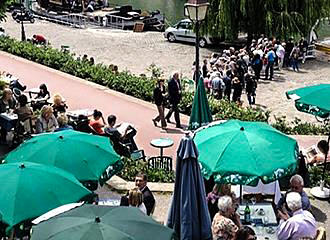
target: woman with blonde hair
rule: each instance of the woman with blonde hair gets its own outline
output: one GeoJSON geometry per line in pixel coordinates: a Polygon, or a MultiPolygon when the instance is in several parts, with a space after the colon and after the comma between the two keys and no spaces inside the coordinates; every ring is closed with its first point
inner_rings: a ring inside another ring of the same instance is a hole
{"type": "Polygon", "coordinates": [[[67,108],[68,108],[64,101],[62,96],[58,93],[53,96],[53,106],[52,104],[54,114],[56,118],[58,115],[58,113],[65,113],[67,108]]]}
{"type": "Polygon", "coordinates": [[[128,202],[130,207],[136,207],[140,209],[144,214],[147,214],[146,208],[143,202],[143,194],[137,187],[130,190],[128,196],[128,202]]]}
{"type": "Polygon", "coordinates": [[[41,108],[41,114],[36,123],[36,131],[37,133],[52,132],[58,127],[58,123],[53,113],[53,109],[51,106],[45,105],[41,108]]]}

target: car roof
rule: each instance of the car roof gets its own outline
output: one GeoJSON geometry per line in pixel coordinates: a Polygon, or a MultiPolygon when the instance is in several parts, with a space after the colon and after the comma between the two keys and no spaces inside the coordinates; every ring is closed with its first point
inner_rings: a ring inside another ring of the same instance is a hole
{"type": "Polygon", "coordinates": [[[177,23],[186,22],[190,23],[193,22],[189,19],[184,19],[182,20],[181,20],[177,23]]]}

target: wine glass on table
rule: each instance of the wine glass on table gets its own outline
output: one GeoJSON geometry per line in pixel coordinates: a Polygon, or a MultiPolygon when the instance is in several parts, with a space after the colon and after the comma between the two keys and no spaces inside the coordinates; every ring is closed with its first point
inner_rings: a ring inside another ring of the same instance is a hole
{"type": "Polygon", "coordinates": [[[256,196],[252,196],[252,198],[250,199],[253,206],[252,210],[252,214],[255,214],[256,212],[255,203],[256,205],[257,199],[256,201],[256,196]]]}

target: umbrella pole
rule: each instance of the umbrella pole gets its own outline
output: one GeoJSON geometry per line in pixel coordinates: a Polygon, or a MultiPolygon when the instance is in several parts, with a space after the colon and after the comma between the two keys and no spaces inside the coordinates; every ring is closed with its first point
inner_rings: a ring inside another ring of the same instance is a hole
{"type": "Polygon", "coordinates": [[[242,185],[240,183],[240,204],[242,204],[242,199],[243,199],[242,195],[243,193],[242,189],[242,185]]]}
{"type": "MultiPolygon", "coordinates": [[[[326,167],[327,163],[327,159],[329,152],[329,150],[328,150],[325,155],[324,164],[323,168],[322,181],[326,180],[325,179],[326,167]]],[[[328,137],[327,144],[329,147],[330,139],[330,132],[328,137]]]]}

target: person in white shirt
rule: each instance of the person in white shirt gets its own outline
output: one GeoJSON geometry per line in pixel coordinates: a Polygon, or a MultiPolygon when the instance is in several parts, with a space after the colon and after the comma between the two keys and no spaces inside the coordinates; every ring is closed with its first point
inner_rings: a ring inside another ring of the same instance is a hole
{"type": "Polygon", "coordinates": [[[278,212],[281,219],[276,233],[279,240],[287,240],[285,239],[298,240],[307,237],[314,239],[316,235],[316,230],[317,230],[315,218],[313,216],[310,212],[302,209],[302,203],[300,194],[296,192],[287,193],[286,202],[289,208],[293,211],[293,216],[289,218],[287,213],[278,212]]]}
{"type": "Polygon", "coordinates": [[[283,65],[285,53],[285,49],[284,46],[281,45],[285,45],[285,43],[281,43],[283,44],[279,44],[276,49],[276,54],[278,58],[278,62],[279,70],[281,70],[283,65]]]}

